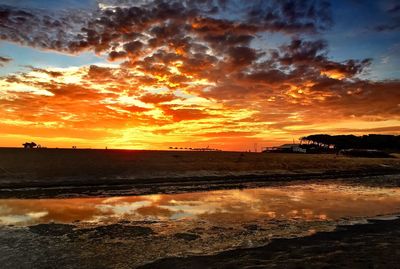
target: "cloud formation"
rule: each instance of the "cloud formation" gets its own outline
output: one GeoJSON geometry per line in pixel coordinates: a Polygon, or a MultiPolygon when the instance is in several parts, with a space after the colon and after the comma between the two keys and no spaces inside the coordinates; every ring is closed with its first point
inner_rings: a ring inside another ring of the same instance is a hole
{"type": "Polygon", "coordinates": [[[7,57],[0,56],[0,67],[1,67],[7,64],[12,61],[12,59],[7,57]]]}
{"type": "Polygon", "coordinates": [[[392,4],[391,7],[386,10],[387,23],[382,23],[374,27],[374,30],[380,32],[384,32],[395,31],[399,29],[400,29],[400,5],[398,4],[392,4]]]}
{"type": "MultiPolygon", "coordinates": [[[[294,136],[321,129],[335,132],[346,128],[338,123],[349,124],[359,123],[360,130],[399,131],[400,111],[400,80],[374,81],[365,78],[373,59],[349,59],[339,61],[329,58],[329,44],[319,35],[333,25],[329,1],[223,1],[217,0],[177,1],[102,1],[97,10],[47,12],[32,9],[28,10],[7,6],[0,7],[0,19],[1,39],[36,48],[79,55],[82,51],[92,51],[110,61],[105,65],[90,65],[74,68],[40,68],[28,66],[26,71],[5,76],[0,81],[0,85],[4,90],[0,96],[0,110],[9,135],[21,135],[26,131],[13,127],[38,128],[45,133],[53,133],[58,129],[80,130],[85,129],[90,133],[104,132],[104,139],[95,143],[111,143],[119,147],[146,147],[151,143],[155,147],[170,143],[209,143],[229,149],[239,149],[243,143],[283,141],[294,136]],[[269,46],[269,35],[278,35],[282,42],[276,46],[269,46]]],[[[82,143],[89,140],[82,138],[82,143]]]]}

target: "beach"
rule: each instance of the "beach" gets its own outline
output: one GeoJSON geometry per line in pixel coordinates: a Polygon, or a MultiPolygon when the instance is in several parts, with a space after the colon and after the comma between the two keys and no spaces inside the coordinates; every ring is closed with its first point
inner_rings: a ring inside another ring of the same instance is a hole
{"type": "Polygon", "coordinates": [[[239,188],[268,185],[274,182],[284,182],[298,180],[345,178],[356,179],[360,177],[396,174],[400,172],[400,158],[352,158],[330,154],[296,154],[274,153],[222,152],[166,151],[108,150],[82,149],[38,149],[28,150],[12,148],[0,148],[0,197],[42,197],[82,195],[139,194],[163,193],[232,188],[239,188]]]}
{"type": "Polygon", "coordinates": [[[375,220],[368,224],[340,227],[332,232],[319,233],[311,236],[293,239],[278,239],[263,247],[257,248],[236,250],[225,252],[212,256],[197,256],[193,257],[164,259],[141,267],[142,269],[149,268],[165,269],[170,268],[229,268],[233,269],[246,268],[364,268],[399,268],[398,260],[400,256],[400,219],[383,221],[375,220]]]}
{"type": "Polygon", "coordinates": [[[6,268],[82,268],[257,268],[366,268],[396,268],[399,255],[400,177],[400,160],[396,158],[352,158],[328,154],[304,154],[215,152],[99,150],[41,149],[28,150],[16,149],[0,149],[1,178],[0,183],[0,263],[6,268]]]}

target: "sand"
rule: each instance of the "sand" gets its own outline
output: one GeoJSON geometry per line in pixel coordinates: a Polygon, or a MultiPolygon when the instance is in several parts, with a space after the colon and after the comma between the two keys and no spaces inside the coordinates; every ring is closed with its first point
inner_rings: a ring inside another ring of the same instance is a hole
{"type": "Polygon", "coordinates": [[[167,258],[137,268],[146,269],[154,268],[161,269],[178,268],[207,269],[271,268],[350,268],[400,268],[399,262],[400,252],[400,219],[388,221],[373,221],[369,224],[339,227],[333,232],[322,232],[310,236],[291,239],[276,239],[264,247],[232,250],[209,256],[194,256],[183,258],[167,258]]]}
{"type": "Polygon", "coordinates": [[[40,149],[31,150],[8,148],[0,148],[0,197],[47,197],[64,195],[69,196],[73,193],[80,195],[109,195],[128,190],[125,195],[204,190],[223,188],[237,188],[259,186],[272,181],[278,181],[359,177],[389,174],[395,174],[400,172],[400,158],[352,158],[330,154],[296,154],[221,152],[156,151],[106,150],[40,149]]]}

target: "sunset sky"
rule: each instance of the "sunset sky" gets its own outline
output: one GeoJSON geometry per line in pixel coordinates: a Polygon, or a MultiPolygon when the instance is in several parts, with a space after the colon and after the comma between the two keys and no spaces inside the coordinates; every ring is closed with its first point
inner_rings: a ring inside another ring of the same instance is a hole
{"type": "Polygon", "coordinates": [[[400,1],[392,0],[379,1],[339,0],[331,1],[293,0],[183,0],[179,1],[123,0],[0,0],[0,146],[21,146],[22,142],[33,141],[46,147],[72,147],[147,149],[166,149],[170,146],[187,147],[210,147],[228,150],[249,150],[256,142],[259,147],[285,143],[305,135],[319,133],[360,135],[369,133],[400,134],[400,1]]]}

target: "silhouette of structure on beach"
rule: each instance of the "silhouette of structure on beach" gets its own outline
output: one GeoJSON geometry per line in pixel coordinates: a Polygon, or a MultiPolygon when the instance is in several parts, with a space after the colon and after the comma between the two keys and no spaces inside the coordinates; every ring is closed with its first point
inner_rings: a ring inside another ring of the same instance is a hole
{"type": "Polygon", "coordinates": [[[22,144],[25,149],[31,149],[36,147],[38,145],[34,142],[27,142],[23,144],[22,144]]]}

